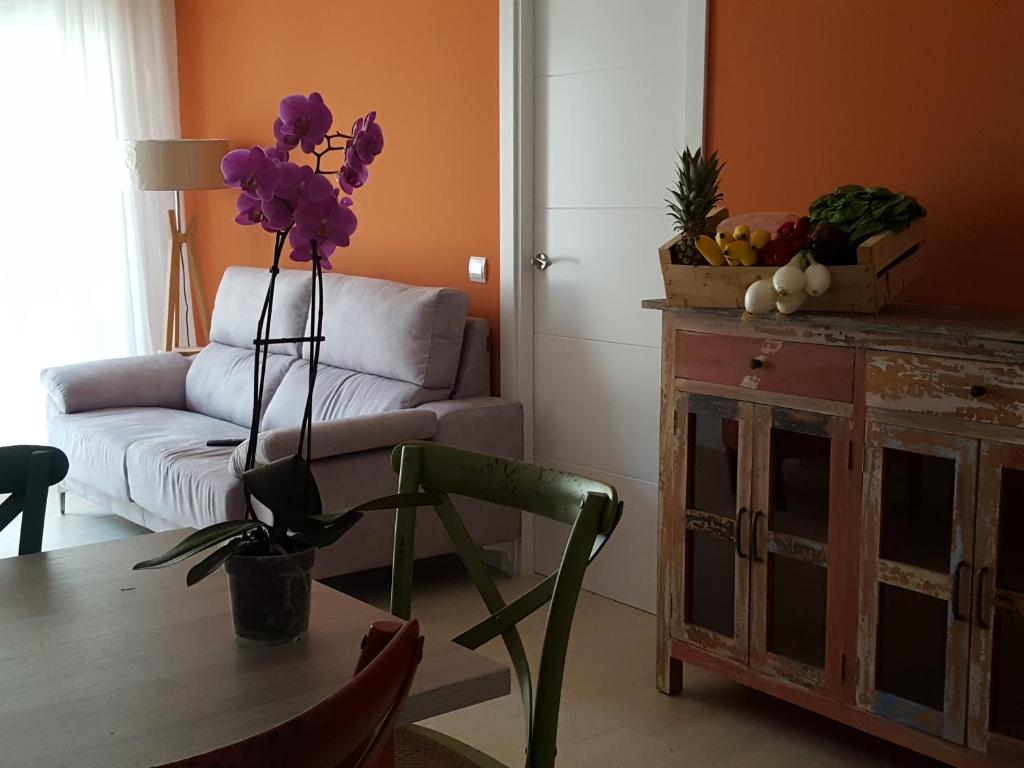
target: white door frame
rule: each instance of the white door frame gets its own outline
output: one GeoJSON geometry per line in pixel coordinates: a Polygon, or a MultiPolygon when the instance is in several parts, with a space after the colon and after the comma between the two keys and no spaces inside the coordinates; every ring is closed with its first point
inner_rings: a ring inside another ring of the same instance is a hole
{"type": "MultiPolygon", "coordinates": [[[[533,0],[499,0],[499,103],[500,174],[500,345],[501,395],[522,402],[524,417],[524,459],[533,460],[533,281],[531,260],[533,247],[533,0]]],[[[532,574],[534,570],[534,523],[532,514],[523,513],[518,565],[521,573],[532,574]]]]}
{"type": "MultiPolygon", "coordinates": [[[[533,195],[534,159],[533,149],[534,115],[534,0],[499,0],[499,63],[500,215],[500,347],[501,395],[522,402],[524,414],[524,458],[530,462],[534,456],[534,388],[533,311],[534,199],[533,195]]],[[[689,0],[686,36],[687,44],[685,135],[704,138],[708,0],[689,0]]],[[[522,573],[534,573],[534,528],[532,515],[523,513],[519,568],[522,573]]]]}

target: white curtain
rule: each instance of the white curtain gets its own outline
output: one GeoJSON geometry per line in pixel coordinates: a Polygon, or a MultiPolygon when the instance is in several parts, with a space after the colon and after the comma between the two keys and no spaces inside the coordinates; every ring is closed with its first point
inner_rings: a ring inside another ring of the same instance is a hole
{"type": "Polygon", "coordinates": [[[0,444],[44,441],[43,397],[38,377],[41,367],[154,351],[162,325],[168,229],[166,211],[174,206],[173,193],[138,192],[126,189],[121,140],[140,138],[175,138],[179,136],[174,0],[0,0],[0,143],[4,157],[0,185],[0,444]]]}

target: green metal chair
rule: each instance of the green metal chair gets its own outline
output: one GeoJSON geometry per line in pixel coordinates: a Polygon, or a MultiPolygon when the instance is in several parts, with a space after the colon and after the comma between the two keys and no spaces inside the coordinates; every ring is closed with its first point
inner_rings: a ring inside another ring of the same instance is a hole
{"type": "MultiPolygon", "coordinates": [[[[454,642],[473,650],[500,635],[509,653],[521,693],[526,725],[526,768],[550,768],[555,765],[557,729],[565,660],[572,622],[586,569],[603,547],[619,521],[623,510],[615,488],[583,477],[522,462],[432,443],[411,442],[396,446],[391,460],[399,476],[399,493],[414,493],[421,490],[436,497],[433,506],[491,615],[455,638],[454,642]],[[474,498],[525,511],[572,527],[559,570],[509,604],[505,602],[448,494],[474,498]],[[550,601],[535,695],[526,653],[516,624],[550,601]]],[[[500,762],[448,736],[416,725],[399,730],[396,739],[396,768],[468,767],[505,768],[500,762]]],[[[408,508],[397,512],[391,600],[391,612],[402,619],[410,618],[416,509],[408,508]]]]}
{"type": "Polygon", "coordinates": [[[48,489],[66,476],[69,466],[68,459],[62,451],[54,447],[33,445],[0,446],[0,495],[11,494],[0,505],[0,530],[4,530],[20,513],[22,517],[19,545],[19,555],[38,553],[41,549],[48,489]]]}

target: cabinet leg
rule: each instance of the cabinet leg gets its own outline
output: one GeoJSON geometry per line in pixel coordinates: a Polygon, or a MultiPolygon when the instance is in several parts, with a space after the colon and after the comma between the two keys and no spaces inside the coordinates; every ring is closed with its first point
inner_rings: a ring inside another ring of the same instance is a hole
{"type": "Polygon", "coordinates": [[[680,692],[682,689],[683,662],[666,654],[659,659],[657,674],[657,686],[659,691],[668,695],[674,695],[680,692]]]}

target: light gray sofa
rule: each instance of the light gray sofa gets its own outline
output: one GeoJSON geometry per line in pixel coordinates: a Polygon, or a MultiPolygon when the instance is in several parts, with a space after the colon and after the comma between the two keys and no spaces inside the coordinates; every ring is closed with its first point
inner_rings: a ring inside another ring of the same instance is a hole
{"type": "MultiPolygon", "coordinates": [[[[208,345],[194,358],[168,353],[50,368],[41,373],[48,396],[49,441],[69,455],[70,470],[61,487],[154,531],[201,526],[243,515],[244,501],[240,476],[248,444],[235,448],[207,447],[207,439],[247,437],[252,411],[253,339],[269,276],[267,270],[237,267],[226,270],[216,297],[208,345]]],[[[396,490],[397,478],[390,466],[391,447],[405,440],[424,439],[512,457],[522,457],[523,419],[520,403],[490,396],[489,326],[485,320],[467,317],[468,297],[459,290],[410,286],[382,280],[332,274],[324,275],[324,335],[314,399],[313,468],[327,510],[338,510],[396,490]]],[[[260,464],[295,453],[308,383],[309,363],[302,344],[275,345],[269,357],[257,458],[260,464]]],[[[316,574],[320,577],[386,565],[392,560],[393,513],[369,513],[350,534],[318,555],[316,574]]],[[[271,331],[274,337],[295,338],[307,332],[311,280],[307,270],[282,270],[277,282],[271,331]]],[[[513,543],[520,537],[518,512],[464,500],[457,502],[480,546],[513,543]]],[[[419,515],[417,557],[451,551],[446,537],[431,510],[419,515]]]]}

